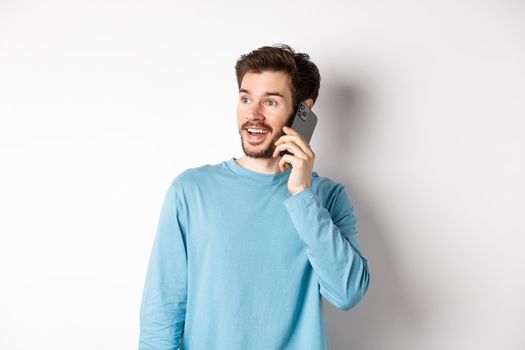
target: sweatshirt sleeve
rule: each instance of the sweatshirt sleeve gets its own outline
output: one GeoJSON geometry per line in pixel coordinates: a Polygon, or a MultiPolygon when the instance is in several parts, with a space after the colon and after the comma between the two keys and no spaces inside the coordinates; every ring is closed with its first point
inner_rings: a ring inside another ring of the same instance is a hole
{"type": "Polygon", "coordinates": [[[187,289],[187,259],[185,241],[179,220],[179,207],[175,187],[172,182],[165,197],[158,224],[156,235],[151,252],[143,293],[140,314],[140,327],[139,350],[178,350],[182,338],[186,311],[187,289]]]}
{"type": "Polygon", "coordinates": [[[370,279],[367,260],[361,250],[357,235],[355,212],[345,187],[338,183],[328,202],[332,203],[329,211],[321,205],[318,197],[310,187],[285,200],[284,204],[301,239],[305,244],[308,258],[318,279],[320,287],[320,293],[333,305],[342,310],[348,310],[357,304],[367,291],[370,279]]]}

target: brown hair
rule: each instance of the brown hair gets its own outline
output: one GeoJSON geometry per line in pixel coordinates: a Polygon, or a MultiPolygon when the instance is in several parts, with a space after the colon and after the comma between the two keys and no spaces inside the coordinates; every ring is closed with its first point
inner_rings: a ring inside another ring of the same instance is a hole
{"type": "Polygon", "coordinates": [[[291,77],[293,102],[295,107],[301,102],[309,98],[315,102],[318,96],[320,85],[320,75],[317,67],[310,59],[309,55],[304,53],[296,53],[290,46],[283,44],[279,44],[271,46],[263,46],[247,54],[243,54],[238,60],[235,66],[236,75],[239,89],[245,74],[249,72],[260,73],[264,71],[282,71],[286,73],[291,77]]]}

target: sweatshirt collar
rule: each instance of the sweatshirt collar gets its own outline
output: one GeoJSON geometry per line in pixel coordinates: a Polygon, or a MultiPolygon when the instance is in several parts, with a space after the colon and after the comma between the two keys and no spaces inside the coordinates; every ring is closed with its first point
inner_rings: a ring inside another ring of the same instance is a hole
{"type": "Polygon", "coordinates": [[[243,167],[238,164],[235,157],[231,157],[226,163],[229,169],[241,176],[249,178],[257,181],[269,183],[274,183],[281,182],[288,179],[290,173],[292,168],[289,165],[286,171],[273,174],[266,174],[253,171],[243,167]]]}

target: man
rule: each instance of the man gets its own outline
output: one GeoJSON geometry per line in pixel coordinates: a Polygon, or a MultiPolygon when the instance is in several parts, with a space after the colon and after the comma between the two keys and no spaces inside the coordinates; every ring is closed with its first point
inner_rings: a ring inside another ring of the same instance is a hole
{"type": "Polygon", "coordinates": [[[320,84],[319,71],[306,54],[295,53],[288,45],[260,48],[240,58],[236,65],[239,92],[237,120],[244,156],[219,163],[186,170],[176,177],[167,191],[148,268],[141,309],[140,349],[231,350],[279,350],[283,349],[312,350],[329,349],[321,296],[339,309],[348,310],[364,296],[369,284],[368,263],[359,246],[354,209],[344,186],[312,171],[315,154],[307,142],[294,130],[285,126],[301,100],[311,108],[317,97],[320,84]],[[291,153],[279,156],[285,149],[291,153]]]}

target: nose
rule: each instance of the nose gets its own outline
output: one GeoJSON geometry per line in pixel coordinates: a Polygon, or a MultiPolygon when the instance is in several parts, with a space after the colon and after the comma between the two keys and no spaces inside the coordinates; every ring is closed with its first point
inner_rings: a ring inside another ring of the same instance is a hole
{"type": "Polygon", "coordinates": [[[247,115],[246,114],[247,119],[251,121],[256,120],[264,120],[264,116],[259,105],[256,103],[251,104],[251,105],[247,115]]]}

